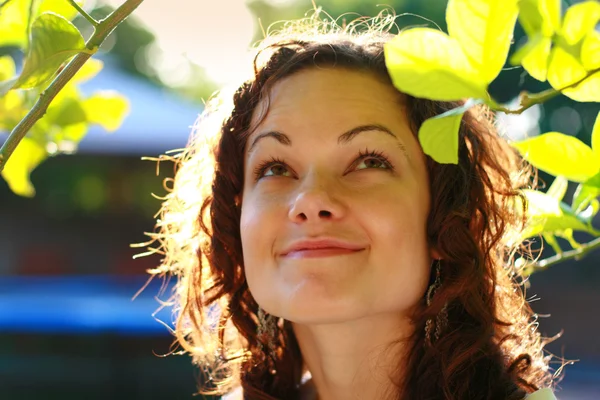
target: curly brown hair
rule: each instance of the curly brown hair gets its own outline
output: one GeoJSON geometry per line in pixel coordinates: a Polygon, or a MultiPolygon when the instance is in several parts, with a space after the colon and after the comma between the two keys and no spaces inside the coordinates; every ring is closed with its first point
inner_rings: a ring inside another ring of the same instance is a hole
{"type": "MultiPolygon", "coordinates": [[[[173,299],[176,315],[175,340],[191,355],[203,374],[198,392],[205,394],[224,394],[241,385],[247,399],[293,399],[299,397],[299,384],[305,368],[303,358],[289,321],[278,324],[273,353],[267,352],[257,336],[258,306],[250,292],[245,278],[241,239],[239,198],[243,188],[243,153],[251,128],[251,118],[258,103],[267,98],[269,89],[274,83],[303,69],[325,66],[365,71],[392,85],[384,60],[383,45],[392,38],[393,16],[380,16],[372,19],[359,19],[343,26],[313,17],[286,24],[282,30],[269,36],[256,47],[251,77],[238,86],[223,90],[211,98],[194,128],[194,134],[187,148],[175,155],[161,157],[175,162],[176,172],[172,188],[164,199],[157,224],[158,231],[149,235],[161,245],[157,251],[164,255],[161,266],[149,272],[154,276],[176,275],[177,283],[173,299]]],[[[519,189],[536,187],[536,173],[495,130],[490,111],[479,105],[465,113],[460,129],[459,160],[457,165],[437,163],[427,156],[432,205],[427,224],[428,242],[440,252],[443,286],[436,293],[430,306],[423,305],[412,317],[416,328],[406,359],[408,363],[394,399],[521,399],[528,393],[555,383],[559,373],[553,374],[543,347],[553,339],[543,338],[536,329],[536,316],[525,299],[521,270],[515,266],[516,255],[526,250],[524,245],[511,239],[522,229],[527,210],[519,189]],[[430,346],[424,346],[426,321],[436,316],[444,304],[448,305],[448,324],[444,334],[430,346]]],[[[458,102],[437,102],[404,95],[414,135],[425,120],[462,104],[458,102]]]]}

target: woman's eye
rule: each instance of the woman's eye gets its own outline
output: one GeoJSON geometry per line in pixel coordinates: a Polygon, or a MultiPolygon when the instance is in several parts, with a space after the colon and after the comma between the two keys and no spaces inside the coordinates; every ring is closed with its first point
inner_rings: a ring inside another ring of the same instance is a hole
{"type": "Polygon", "coordinates": [[[287,171],[286,167],[281,164],[272,164],[272,165],[265,168],[262,174],[262,176],[281,176],[287,171]],[[271,171],[271,173],[268,172],[271,171]]]}
{"type": "Polygon", "coordinates": [[[389,168],[387,164],[384,160],[378,158],[370,157],[369,158],[365,158],[358,164],[357,169],[364,169],[362,168],[358,168],[362,165],[365,165],[367,169],[372,168],[389,168]]]}

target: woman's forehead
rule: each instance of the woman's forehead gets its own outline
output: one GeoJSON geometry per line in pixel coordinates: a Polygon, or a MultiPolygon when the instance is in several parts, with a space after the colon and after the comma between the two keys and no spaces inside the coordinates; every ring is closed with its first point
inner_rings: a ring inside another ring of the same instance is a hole
{"type": "Polygon", "coordinates": [[[300,71],[277,82],[267,91],[265,98],[257,106],[253,114],[253,126],[302,118],[323,119],[333,122],[337,119],[383,118],[395,115],[403,114],[403,106],[400,102],[401,94],[373,74],[366,72],[333,67],[331,68],[312,68],[300,71]]]}

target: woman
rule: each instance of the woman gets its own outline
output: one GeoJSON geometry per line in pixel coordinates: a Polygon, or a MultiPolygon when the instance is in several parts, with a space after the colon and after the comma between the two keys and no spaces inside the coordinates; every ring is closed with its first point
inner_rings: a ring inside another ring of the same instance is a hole
{"type": "Polygon", "coordinates": [[[209,102],[195,129],[194,140],[175,158],[178,168],[172,192],[165,198],[155,238],[161,242],[165,263],[153,273],[177,275],[178,316],[175,335],[203,372],[201,394],[225,394],[227,399],[521,399],[555,399],[550,388],[554,379],[542,348],[548,341],[539,335],[519,282],[519,271],[512,259],[520,248],[509,240],[522,226],[525,214],[514,206],[520,198],[518,189],[535,185],[533,173],[494,129],[484,108],[470,109],[460,129],[459,165],[440,165],[423,154],[416,135],[422,121],[459,105],[418,99],[398,92],[392,84],[384,62],[383,44],[393,37],[383,27],[393,24],[393,18],[362,21],[341,27],[311,19],[287,25],[284,31],[269,36],[257,47],[252,76],[229,95],[224,90],[209,102]]]}

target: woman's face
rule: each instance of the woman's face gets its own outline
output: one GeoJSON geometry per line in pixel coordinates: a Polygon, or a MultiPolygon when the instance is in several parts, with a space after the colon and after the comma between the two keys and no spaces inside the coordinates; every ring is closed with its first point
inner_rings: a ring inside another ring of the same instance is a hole
{"type": "MultiPolygon", "coordinates": [[[[276,83],[270,92],[270,106],[266,117],[250,135],[244,153],[245,174],[240,227],[246,278],[251,292],[259,305],[269,313],[297,323],[317,323],[340,322],[380,313],[407,313],[423,296],[428,282],[431,260],[426,238],[426,224],[429,208],[429,188],[424,156],[409,127],[409,122],[395,90],[367,73],[342,69],[315,69],[302,70],[276,83]],[[296,251],[287,251],[297,243],[296,251]]],[[[264,103],[255,110],[254,121],[259,120],[264,103]]]]}

